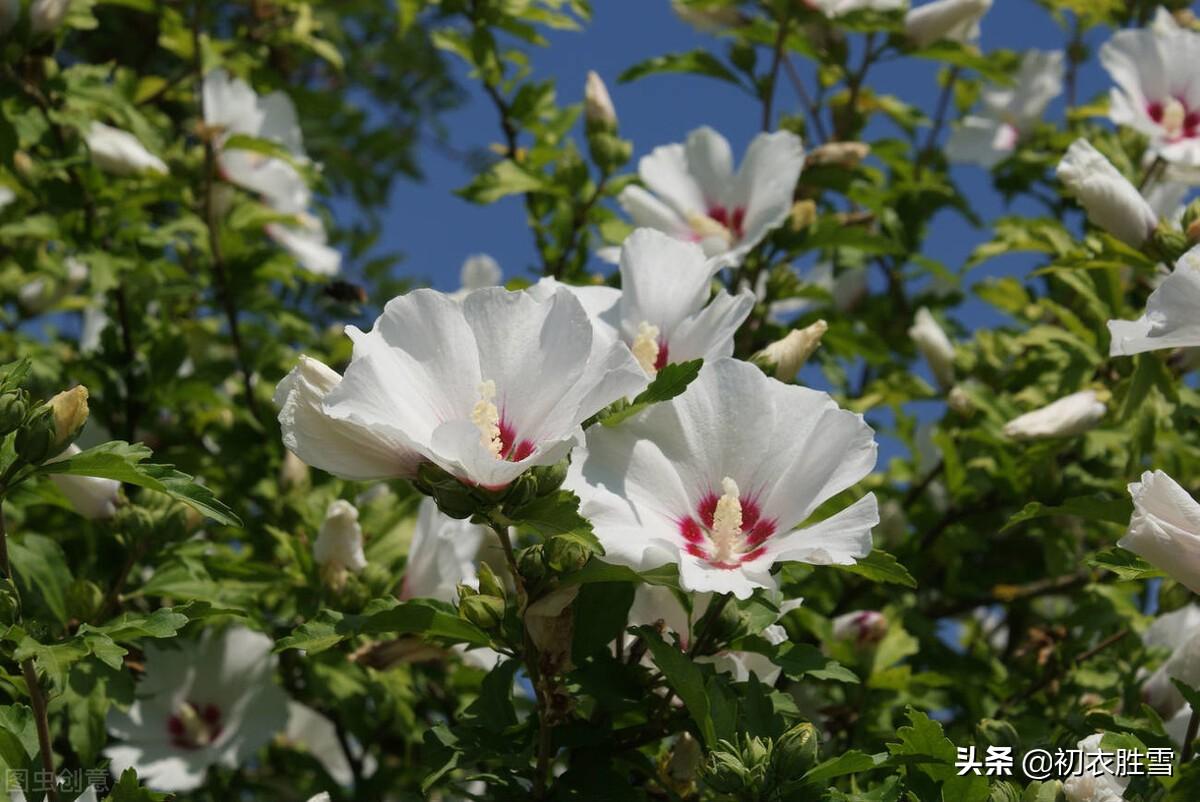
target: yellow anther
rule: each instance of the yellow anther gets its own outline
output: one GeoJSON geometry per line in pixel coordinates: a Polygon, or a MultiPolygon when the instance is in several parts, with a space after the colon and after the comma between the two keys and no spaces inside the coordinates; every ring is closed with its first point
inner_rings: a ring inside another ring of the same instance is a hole
{"type": "Polygon", "coordinates": [[[657,371],[656,366],[660,349],[658,338],[660,334],[659,328],[643,320],[639,325],[637,335],[631,347],[632,352],[639,364],[648,375],[652,377],[656,375],[657,371]]]}
{"type": "Polygon", "coordinates": [[[475,403],[471,413],[471,421],[480,430],[480,443],[498,458],[502,457],[503,448],[500,425],[500,416],[497,406],[493,403],[496,393],[495,381],[485,380],[478,385],[480,400],[475,403]]]}
{"type": "Polygon", "coordinates": [[[715,549],[714,562],[727,562],[741,545],[743,526],[742,511],[738,487],[732,478],[726,477],[722,480],[723,494],[718,501],[713,516],[712,539],[715,549]]]}

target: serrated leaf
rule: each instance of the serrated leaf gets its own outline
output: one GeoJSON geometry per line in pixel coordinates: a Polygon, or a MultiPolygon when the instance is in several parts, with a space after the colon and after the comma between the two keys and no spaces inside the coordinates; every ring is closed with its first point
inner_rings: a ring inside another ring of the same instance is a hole
{"type": "Polygon", "coordinates": [[[149,464],[142,461],[151,456],[151,451],[143,445],[113,441],[83,451],[67,459],[42,465],[37,471],[42,474],[67,474],[112,479],[163,493],[190,506],[215,521],[232,526],[241,526],[241,520],[207,488],[196,483],[192,478],[169,465],[149,464]]]}
{"type": "Polygon", "coordinates": [[[849,565],[834,565],[837,569],[862,576],[873,581],[900,585],[910,588],[917,588],[916,581],[904,566],[900,564],[894,556],[882,550],[874,549],[867,557],[849,565]]]}
{"type": "Polygon", "coordinates": [[[323,610],[313,619],[299,626],[292,634],[277,641],[275,650],[304,649],[311,654],[326,650],[348,638],[360,635],[413,634],[454,643],[466,643],[478,646],[489,646],[492,640],[479,628],[458,616],[451,605],[424,599],[395,603],[387,599],[372,603],[364,614],[348,615],[332,610],[323,610]]]}
{"type": "Polygon", "coordinates": [[[669,400],[681,394],[698,375],[703,363],[702,358],[685,362],[666,365],[656,375],[653,381],[628,405],[600,418],[601,424],[605,426],[615,426],[652,404],[669,400]]]}
{"type": "Polygon", "coordinates": [[[1113,572],[1123,580],[1140,580],[1163,577],[1167,575],[1132,552],[1120,547],[1115,547],[1099,552],[1087,559],[1087,563],[1092,566],[1113,572]]]}

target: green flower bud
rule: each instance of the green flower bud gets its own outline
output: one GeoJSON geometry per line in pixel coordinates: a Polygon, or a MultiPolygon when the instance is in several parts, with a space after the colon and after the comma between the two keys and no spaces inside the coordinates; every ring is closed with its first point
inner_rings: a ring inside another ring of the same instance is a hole
{"type": "Polygon", "coordinates": [[[10,392],[0,396],[0,437],[14,431],[21,426],[28,412],[28,407],[20,392],[10,392]]]}
{"type": "Polygon", "coordinates": [[[1184,232],[1165,222],[1161,222],[1153,233],[1148,244],[1148,250],[1156,257],[1169,264],[1173,264],[1189,247],[1188,237],[1184,232]]]}
{"type": "Polygon", "coordinates": [[[41,465],[52,453],[56,437],[56,430],[54,418],[49,408],[45,408],[17,431],[14,446],[19,457],[28,463],[35,465],[41,465]]]}
{"type": "Polygon", "coordinates": [[[523,550],[518,556],[518,567],[523,579],[531,583],[535,583],[541,580],[546,575],[546,564],[543,544],[536,544],[523,550]]]}
{"type": "Polygon", "coordinates": [[[83,621],[91,620],[100,612],[104,601],[104,593],[97,584],[85,579],[76,579],[68,586],[66,596],[66,606],[69,617],[83,621]]]}
{"type": "Polygon", "coordinates": [[[20,604],[18,591],[10,578],[0,579],[0,626],[10,626],[16,623],[20,616],[20,604]]]}
{"type": "Polygon", "coordinates": [[[546,543],[546,562],[552,570],[561,573],[568,573],[579,570],[587,563],[592,554],[592,550],[581,541],[573,537],[560,535],[552,538],[546,543]]]}
{"type": "Polygon", "coordinates": [[[485,562],[481,562],[477,570],[480,594],[498,597],[502,599],[506,597],[506,590],[503,584],[495,574],[489,565],[485,562]]]}
{"type": "Polygon", "coordinates": [[[536,493],[539,497],[548,495],[557,491],[566,479],[569,466],[569,460],[565,459],[553,465],[537,467],[531,470],[530,474],[536,482],[537,488],[536,493]]]}
{"type": "Polygon", "coordinates": [[[782,785],[793,779],[801,776],[811,768],[818,760],[819,739],[816,729],[812,723],[804,722],[793,727],[783,734],[775,743],[772,753],[772,770],[776,785],[782,785]]]}
{"type": "Polygon", "coordinates": [[[516,509],[532,500],[537,495],[538,485],[536,478],[527,471],[512,482],[504,496],[504,508],[510,511],[516,509]]]}
{"type": "Polygon", "coordinates": [[[458,611],[460,617],[485,630],[490,630],[499,627],[503,620],[505,612],[505,605],[504,600],[494,596],[476,595],[461,600],[458,611]]]}
{"type": "Polygon", "coordinates": [[[460,602],[472,597],[478,595],[478,591],[469,585],[464,583],[459,583],[456,587],[456,591],[460,602]]]}

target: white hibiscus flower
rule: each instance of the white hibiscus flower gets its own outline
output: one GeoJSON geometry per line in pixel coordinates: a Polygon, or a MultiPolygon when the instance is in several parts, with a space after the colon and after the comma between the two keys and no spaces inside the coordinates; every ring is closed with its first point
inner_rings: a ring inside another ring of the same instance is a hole
{"type": "Polygon", "coordinates": [[[158,157],[149,152],[136,136],[130,133],[99,122],[93,122],[84,138],[94,163],[103,171],[120,176],[128,176],[148,173],[167,175],[169,170],[166,164],[158,157]]]}
{"type": "Polygon", "coordinates": [[[309,464],[349,478],[382,478],[413,475],[420,461],[433,462],[462,481],[492,489],[504,488],[528,468],[560,462],[582,438],[582,422],[615,400],[637,393],[648,381],[625,344],[612,342],[598,354],[593,351],[593,326],[574,295],[563,289],[540,301],[528,293],[489,288],[473,291],[460,302],[433,290],[417,290],[390,301],[370,332],[346,327],[354,343],[353,358],[343,378],[310,359],[281,382],[277,395],[285,444],[309,464]],[[375,440],[366,454],[359,445],[375,440]]]}
{"type": "Polygon", "coordinates": [[[788,218],[793,201],[793,194],[806,157],[802,143],[798,136],[786,131],[760,134],[752,141],[738,170],[734,169],[732,151],[726,139],[710,128],[704,127],[691,132],[685,143],[660,146],[639,161],[639,175],[645,187],[629,186],[620,193],[619,202],[637,226],[656,228],[678,239],[698,243],[709,257],[719,256],[734,264],[788,218]]]}
{"type": "Polygon", "coordinates": [[[1200,34],[1180,28],[1170,29],[1164,26],[1157,29],[1119,30],[1100,50],[1100,60],[1117,85],[1111,90],[1110,117],[1116,124],[1128,126],[1150,137],[1152,150],[1168,162],[1188,167],[1200,167],[1200,77],[1194,67],[1200,57],[1200,34]]]}
{"type": "Polygon", "coordinates": [[[586,448],[573,459],[566,485],[581,497],[581,513],[594,523],[595,532],[607,551],[604,559],[642,571],[677,562],[682,587],[690,591],[729,592],[746,599],[756,588],[776,588],[770,569],[777,562],[794,560],[817,564],[849,564],[867,555],[872,547],[870,529],[879,521],[875,496],[870,494],[826,520],[801,528],[819,504],[857,483],[872,470],[877,456],[873,432],[860,415],[840,409],[827,394],[769,379],[753,365],[729,359],[706,363],[698,378],[679,397],[652,406],[617,427],[594,427],[588,431],[586,448]]]}
{"type": "Polygon", "coordinates": [[[1200,592],[1200,506],[1185,489],[1163,471],[1145,471],[1139,482],[1131,483],[1128,488],[1134,503],[1134,510],[1127,533],[1117,544],[1136,553],[1194,592],[1200,592]]]}
{"type": "Polygon", "coordinates": [[[261,97],[245,82],[219,69],[206,74],[203,85],[205,123],[215,135],[218,167],[223,178],[261,197],[266,204],[279,213],[293,216],[293,222],[269,224],[266,233],[291,254],[308,270],[319,275],[334,275],[340,270],[341,254],[326,244],[324,225],[307,211],[312,201],[312,194],[304,177],[294,163],[308,163],[294,103],[280,90],[261,97]],[[291,161],[237,146],[231,139],[238,135],[269,141],[288,151],[291,161]]]}
{"type": "Polygon", "coordinates": [[[1050,102],[1062,92],[1064,77],[1064,53],[1060,51],[1044,51],[1032,50],[1025,53],[1013,87],[992,87],[984,90],[981,97],[983,107],[979,114],[967,116],[951,135],[946,145],[946,154],[950,161],[975,163],[989,169],[1013,153],[1019,140],[1039,121],[1050,102]]]}
{"type": "Polygon", "coordinates": [[[215,765],[234,767],[243,765],[287,724],[287,695],[272,681],[276,660],[272,653],[273,643],[269,637],[242,627],[232,627],[219,633],[208,629],[198,641],[184,644],[174,640],[168,648],[152,642],[145,646],[145,674],[138,687],[137,699],[127,713],[114,709],[108,716],[108,730],[122,741],[110,745],[104,752],[117,776],[129,767],[135,768],[141,781],[154,790],[176,792],[192,790],[203,784],[208,767],[215,765]]]}
{"type": "Polygon", "coordinates": [[[1183,347],[1200,346],[1200,246],[1190,250],[1178,260],[1174,269],[1150,295],[1143,315],[1135,321],[1109,321],[1110,356],[1127,356],[1154,350],[1183,347]]]}
{"type": "Polygon", "coordinates": [[[754,307],[754,294],[747,289],[733,297],[723,289],[712,295],[712,278],[722,267],[719,259],[707,260],[702,250],[693,243],[682,242],[653,229],[638,229],[629,236],[622,248],[620,260],[621,291],[598,287],[572,287],[545,278],[531,291],[540,298],[562,286],[578,297],[604,339],[619,339],[626,343],[650,377],[667,365],[700,358],[709,359],[733,355],[733,336],[754,307]]]}

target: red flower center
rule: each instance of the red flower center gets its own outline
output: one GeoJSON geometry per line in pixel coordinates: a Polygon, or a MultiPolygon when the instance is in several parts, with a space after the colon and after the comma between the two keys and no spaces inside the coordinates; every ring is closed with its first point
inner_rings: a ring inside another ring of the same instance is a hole
{"type": "Polygon", "coordinates": [[[502,412],[499,424],[501,445],[501,455],[503,459],[511,461],[520,461],[531,455],[537,446],[529,439],[518,439],[513,425],[506,419],[502,412]]]}
{"type": "Polygon", "coordinates": [[[1200,110],[1192,109],[1183,98],[1173,97],[1164,102],[1156,101],[1148,103],[1145,111],[1156,124],[1163,126],[1169,141],[1176,142],[1185,139],[1196,138],[1200,133],[1200,110]]]}
{"type": "Polygon", "coordinates": [[[221,734],[223,730],[222,715],[220,709],[214,704],[201,704],[188,701],[166,720],[171,744],[176,747],[191,750],[200,749],[214,742],[221,734]]]}
{"type": "Polygon", "coordinates": [[[763,517],[756,493],[739,498],[741,508],[742,530],[729,558],[719,556],[719,547],[714,536],[714,517],[719,499],[718,493],[710,490],[701,497],[694,514],[682,516],[677,522],[687,553],[708,562],[712,567],[729,570],[735,569],[762,556],[765,551],[765,542],[776,532],[777,524],[775,520],[763,517]]]}
{"type": "Polygon", "coordinates": [[[736,207],[728,211],[723,205],[715,204],[709,208],[707,213],[709,217],[729,230],[736,240],[742,239],[744,235],[744,227],[745,209],[741,207],[736,207]]]}

